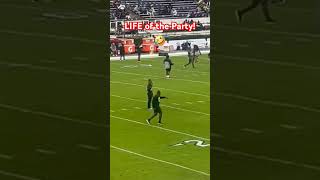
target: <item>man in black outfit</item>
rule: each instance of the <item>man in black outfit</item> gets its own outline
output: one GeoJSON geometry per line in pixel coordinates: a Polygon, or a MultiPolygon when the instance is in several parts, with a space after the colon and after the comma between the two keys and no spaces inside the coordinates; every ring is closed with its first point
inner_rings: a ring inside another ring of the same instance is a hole
{"type": "Polygon", "coordinates": [[[148,80],[147,89],[147,95],[148,99],[147,106],[148,109],[151,109],[151,102],[153,95],[153,91],[152,90],[153,84],[151,79],[148,80]]]}
{"type": "Polygon", "coordinates": [[[239,23],[242,21],[242,17],[248,12],[252,10],[258,6],[259,5],[261,5],[263,12],[264,15],[267,23],[271,23],[275,22],[271,17],[269,11],[268,6],[270,2],[273,3],[279,3],[284,4],[285,2],[285,0],[252,0],[251,4],[246,8],[240,10],[236,10],[236,16],[239,23]]]}
{"type": "Polygon", "coordinates": [[[141,62],[140,56],[141,58],[141,52],[142,44],[141,44],[137,46],[138,60],[138,62],[141,62]]]}
{"type": "Polygon", "coordinates": [[[163,123],[161,122],[162,116],[162,111],[160,105],[160,99],[166,98],[168,97],[160,96],[160,91],[158,90],[156,94],[153,98],[152,100],[152,104],[154,112],[154,113],[151,117],[146,120],[149,125],[150,123],[150,122],[153,118],[159,114],[159,119],[158,124],[160,125],[163,123]]]}
{"type": "Polygon", "coordinates": [[[122,57],[124,61],[125,59],[125,51],[124,44],[121,43],[119,47],[120,49],[120,60],[122,60],[122,57]]]}

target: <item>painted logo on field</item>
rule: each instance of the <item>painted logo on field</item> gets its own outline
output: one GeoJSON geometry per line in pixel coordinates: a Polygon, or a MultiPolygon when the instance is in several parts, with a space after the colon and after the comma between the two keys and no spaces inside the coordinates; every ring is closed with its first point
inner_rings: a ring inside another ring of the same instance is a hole
{"type": "Polygon", "coordinates": [[[189,144],[193,144],[195,146],[203,148],[206,147],[210,147],[210,144],[205,144],[205,142],[201,140],[186,140],[182,142],[174,145],[172,146],[181,146],[189,144]]]}

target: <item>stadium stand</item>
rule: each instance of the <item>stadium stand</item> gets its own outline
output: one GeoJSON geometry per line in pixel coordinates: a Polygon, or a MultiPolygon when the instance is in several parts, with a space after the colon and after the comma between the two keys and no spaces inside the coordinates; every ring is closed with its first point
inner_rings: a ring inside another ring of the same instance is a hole
{"type": "Polygon", "coordinates": [[[151,19],[164,18],[186,18],[207,17],[209,16],[210,2],[209,0],[110,0],[111,9],[110,10],[110,20],[119,20],[123,19],[127,20],[148,19],[153,18],[151,19]]]}

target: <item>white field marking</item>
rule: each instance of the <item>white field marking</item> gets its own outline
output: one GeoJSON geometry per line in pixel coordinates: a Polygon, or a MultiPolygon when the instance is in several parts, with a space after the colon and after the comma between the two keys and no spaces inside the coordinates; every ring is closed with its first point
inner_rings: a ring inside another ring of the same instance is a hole
{"type": "MultiPolygon", "coordinates": [[[[153,87],[156,89],[169,91],[181,93],[192,95],[207,97],[210,97],[210,95],[208,95],[196,93],[189,92],[177,90],[165,88],[157,87],[153,87]]],[[[137,84],[124,82],[118,81],[110,81],[110,83],[114,83],[128,85],[143,87],[146,87],[143,85],[137,84]]]]}
{"type": "Polygon", "coordinates": [[[77,146],[81,148],[88,149],[88,150],[92,150],[96,151],[100,149],[99,147],[85,144],[78,144],[77,146]]]}
{"type": "Polygon", "coordinates": [[[12,63],[0,61],[0,65],[6,65],[10,67],[20,67],[32,69],[37,70],[42,70],[50,72],[55,72],[67,74],[77,75],[81,76],[97,78],[101,78],[106,79],[106,77],[105,75],[93,73],[83,72],[68,70],[61,69],[48,67],[35,65],[29,64],[22,64],[12,63]]]}
{"type": "Polygon", "coordinates": [[[263,131],[255,129],[246,128],[242,128],[244,129],[241,129],[241,131],[252,133],[257,134],[263,133],[263,131]]]}
{"type": "MultiPolygon", "coordinates": [[[[283,10],[298,11],[302,13],[314,13],[315,11],[316,10],[312,10],[305,8],[294,8],[285,6],[281,6],[277,7],[278,6],[273,6],[273,8],[278,8],[282,10],[285,9],[283,10]]],[[[222,2],[219,3],[215,3],[215,6],[225,6],[234,7],[238,7],[238,8],[242,6],[243,5],[236,3],[224,2],[220,3],[222,2]]]]}
{"type": "Polygon", "coordinates": [[[304,38],[295,38],[295,41],[300,42],[312,42],[312,39],[304,38]]]}
{"type": "Polygon", "coordinates": [[[49,155],[57,154],[57,152],[49,150],[47,150],[38,148],[34,150],[36,151],[36,152],[49,155]]]}
{"type": "Polygon", "coordinates": [[[57,62],[53,60],[49,60],[43,59],[44,60],[40,60],[40,62],[49,63],[57,63],[57,62]]]}
{"type": "Polygon", "coordinates": [[[79,42],[93,44],[101,45],[105,45],[105,43],[104,41],[96,40],[89,39],[76,37],[68,36],[64,36],[52,34],[42,33],[37,33],[18,31],[6,29],[0,29],[0,33],[12,34],[15,35],[28,36],[33,37],[48,38],[60,40],[66,40],[79,42]]]}
{"type": "Polygon", "coordinates": [[[4,104],[0,104],[0,108],[2,108],[17,111],[25,113],[28,113],[45,117],[53,119],[57,119],[61,120],[68,121],[80,124],[84,124],[99,127],[107,127],[107,125],[103,124],[96,123],[88,121],[81,120],[64,116],[59,115],[55,114],[47,113],[45,112],[35,111],[28,109],[15,106],[4,104]]]}
{"type": "Polygon", "coordinates": [[[230,60],[234,60],[243,61],[252,62],[268,64],[274,65],[285,66],[289,67],[300,68],[310,70],[320,70],[320,68],[319,66],[307,65],[298,64],[289,62],[279,61],[275,61],[255,58],[241,57],[231,56],[216,54],[215,56],[219,57],[228,58],[230,60]]]}
{"type": "Polygon", "coordinates": [[[110,112],[116,112],[114,110],[110,110],[110,112]]]}
{"type": "Polygon", "coordinates": [[[245,101],[253,102],[258,103],[275,106],[283,107],[287,108],[296,109],[304,111],[312,112],[316,113],[320,113],[320,109],[304,106],[292,104],[280,102],[271,101],[269,100],[265,100],[254,98],[243,96],[227,93],[212,93],[215,95],[227,97],[233,98],[245,101]]]}
{"type": "MultiPolygon", "coordinates": [[[[201,112],[189,110],[187,109],[175,107],[166,105],[161,105],[164,107],[166,107],[179,110],[183,111],[190,112],[198,114],[207,115],[209,116],[211,114],[207,113],[201,112]]],[[[134,101],[139,102],[146,102],[144,101],[135,99],[121,96],[111,94],[112,97],[115,97],[125,99],[134,101]]]]}
{"type": "Polygon", "coordinates": [[[121,110],[126,111],[129,109],[122,108],[121,110]]]}
{"type": "Polygon", "coordinates": [[[236,155],[245,157],[253,159],[262,160],[268,161],[285,165],[288,165],[297,167],[310,169],[318,171],[320,171],[320,167],[318,166],[311,165],[303,163],[299,163],[294,161],[283,160],[281,159],[268,157],[264,155],[254,155],[254,154],[237,151],[225,149],[220,147],[213,147],[214,151],[216,151],[226,153],[233,155],[236,155]]]}
{"type": "Polygon", "coordinates": [[[263,42],[266,44],[275,45],[279,45],[282,43],[279,41],[274,41],[268,40],[263,42]]]}
{"type": "Polygon", "coordinates": [[[196,102],[203,103],[204,103],[204,101],[198,101],[196,102]]]}
{"type": "MultiPolygon", "coordinates": [[[[191,80],[187,79],[182,79],[173,77],[172,79],[177,80],[189,82],[196,83],[198,83],[210,85],[210,82],[200,81],[191,80]]],[[[123,74],[132,75],[142,76],[146,76],[145,74],[133,73],[128,72],[114,71],[110,71],[113,73],[123,74]]],[[[162,77],[158,76],[152,75],[148,77],[153,77],[160,78],[162,77]]],[[[165,79],[165,77],[161,78],[163,79],[165,79]]]]}
{"type": "Polygon", "coordinates": [[[211,136],[214,137],[219,138],[223,138],[224,136],[220,134],[215,133],[211,133],[211,136]]]}
{"type": "Polygon", "coordinates": [[[123,118],[116,116],[111,115],[110,117],[122,120],[129,122],[134,123],[141,125],[155,128],[170,132],[183,135],[191,137],[200,139],[210,141],[210,138],[207,138],[194,135],[191,134],[178,131],[165,128],[159,126],[151,125],[137,121],[125,118],[123,118]]]}
{"type": "Polygon", "coordinates": [[[0,158],[2,159],[6,159],[9,160],[13,159],[13,157],[9,155],[5,154],[0,154],[0,158]]]}
{"type": "Polygon", "coordinates": [[[88,57],[72,57],[73,60],[84,61],[88,61],[88,57]]]}
{"type": "Polygon", "coordinates": [[[306,33],[289,32],[281,31],[277,31],[260,28],[251,28],[241,27],[226,25],[215,25],[215,28],[220,29],[225,29],[239,31],[255,32],[264,33],[274,34],[281,35],[294,36],[298,36],[312,38],[320,38],[320,34],[306,33]]]}
{"type": "Polygon", "coordinates": [[[143,108],[137,107],[133,107],[136,109],[141,109],[143,108]]]}
{"type": "Polygon", "coordinates": [[[210,174],[190,168],[177,164],[162,160],[147,156],[134,152],[121,148],[111,145],[110,146],[110,147],[118,150],[121,151],[131,154],[142,157],[148,159],[163,163],[171,165],[177,167],[187,170],[201,174],[206,176],[210,176],[210,174]]]}
{"type": "Polygon", "coordinates": [[[18,179],[27,180],[42,180],[37,178],[32,177],[19,174],[5,171],[1,170],[0,169],[0,174],[4,175],[5,176],[13,177],[18,179]]]}
{"type": "MultiPolygon", "coordinates": [[[[198,75],[204,75],[209,76],[210,72],[196,71],[185,69],[176,69],[175,67],[174,71],[178,71],[190,73],[196,73],[198,75]]],[[[153,69],[159,69],[163,70],[164,69],[156,66],[152,66],[153,69]]],[[[115,64],[117,65],[122,66],[121,64],[115,64]]],[[[184,74],[183,76],[185,76],[184,74]]]]}
{"type": "Polygon", "coordinates": [[[189,104],[193,104],[194,103],[188,102],[185,103],[189,104]]]}
{"type": "Polygon", "coordinates": [[[232,44],[232,46],[237,47],[244,48],[248,48],[250,46],[247,44],[232,44]]]}
{"type": "Polygon", "coordinates": [[[171,104],[179,106],[181,104],[175,103],[171,103],[171,104]]]}
{"type": "Polygon", "coordinates": [[[294,126],[286,124],[281,124],[280,127],[288,129],[291,129],[294,130],[299,128],[296,126],[294,126]]]}

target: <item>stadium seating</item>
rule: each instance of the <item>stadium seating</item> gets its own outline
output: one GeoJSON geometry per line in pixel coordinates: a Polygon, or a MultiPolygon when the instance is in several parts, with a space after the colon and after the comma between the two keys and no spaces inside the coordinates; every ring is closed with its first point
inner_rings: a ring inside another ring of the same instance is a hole
{"type": "Polygon", "coordinates": [[[129,19],[160,18],[174,18],[195,17],[207,17],[208,13],[203,10],[202,8],[198,7],[197,0],[110,0],[110,17],[111,21],[117,19],[117,20],[131,18],[129,19]],[[118,9],[120,4],[125,6],[124,10],[118,9]],[[175,16],[172,12],[173,9],[175,9],[177,13],[175,16]],[[150,14],[152,6],[154,10],[154,13],[150,14]]]}

